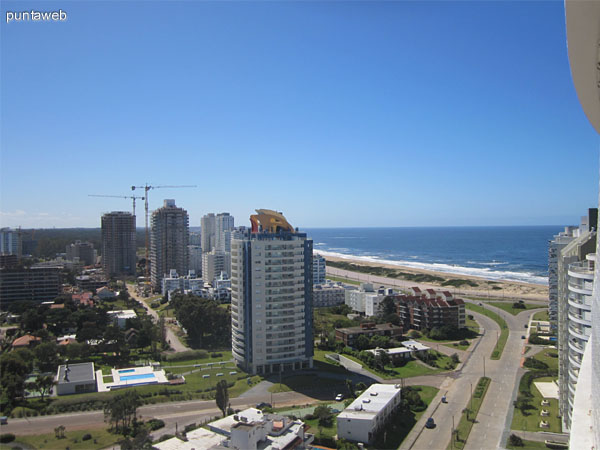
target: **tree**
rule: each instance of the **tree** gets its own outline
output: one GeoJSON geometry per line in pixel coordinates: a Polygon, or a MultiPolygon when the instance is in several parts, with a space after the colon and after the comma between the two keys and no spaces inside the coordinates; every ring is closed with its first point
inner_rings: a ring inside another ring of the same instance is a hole
{"type": "Polygon", "coordinates": [[[333,413],[330,407],[325,405],[321,405],[316,407],[313,414],[318,420],[319,425],[324,427],[328,427],[332,426],[333,422],[333,413]]]}
{"type": "Polygon", "coordinates": [[[54,342],[43,342],[35,347],[33,350],[36,359],[37,365],[41,371],[46,372],[52,371],[56,371],[56,369],[61,360],[58,353],[58,345],[54,342]]]}
{"type": "Polygon", "coordinates": [[[224,380],[220,380],[216,387],[216,394],[215,398],[217,406],[222,412],[224,417],[225,417],[227,409],[229,405],[229,396],[227,382],[224,380]]]}
{"type": "Polygon", "coordinates": [[[141,403],[136,390],[129,390],[123,394],[117,395],[108,401],[104,409],[105,422],[107,419],[111,425],[115,427],[116,431],[125,434],[137,417],[137,409],[141,403]]]}
{"type": "Polygon", "coordinates": [[[51,390],[55,383],[53,375],[43,375],[39,374],[36,378],[34,382],[30,383],[30,389],[37,391],[40,395],[42,402],[43,402],[45,396],[49,394],[51,390]]]}
{"type": "Polygon", "coordinates": [[[173,305],[177,319],[186,330],[190,341],[196,348],[205,348],[209,346],[228,346],[231,342],[231,316],[230,312],[221,308],[215,301],[188,294],[178,294],[173,296],[171,303],[173,305]]]}
{"type": "Polygon", "coordinates": [[[0,357],[0,386],[2,386],[2,391],[9,405],[14,405],[18,397],[22,397],[24,392],[26,378],[32,369],[32,353],[27,350],[19,350],[5,354],[0,357]]]}
{"type": "Polygon", "coordinates": [[[370,341],[369,339],[366,335],[362,334],[357,338],[355,346],[359,350],[365,350],[369,348],[370,346],[370,341]]]}
{"type": "Polygon", "coordinates": [[[65,434],[66,428],[64,425],[60,425],[54,429],[55,435],[57,439],[61,439],[65,437],[65,434]]]}
{"type": "Polygon", "coordinates": [[[522,438],[514,434],[511,434],[509,437],[508,441],[509,445],[514,446],[512,447],[523,446],[524,444],[522,438]]]}
{"type": "Polygon", "coordinates": [[[359,391],[363,391],[367,389],[367,387],[365,383],[364,382],[360,382],[356,384],[355,389],[359,391]]]}
{"type": "Polygon", "coordinates": [[[460,361],[459,357],[457,353],[453,353],[450,357],[453,362],[453,363],[458,364],[460,363],[460,361]]]}
{"type": "Polygon", "coordinates": [[[354,398],[356,397],[352,380],[348,379],[345,380],[346,387],[350,396],[350,397],[354,398]]]}
{"type": "Polygon", "coordinates": [[[386,316],[397,313],[396,312],[396,305],[393,298],[390,296],[386,296],[380,304],[379,307],[379,315],[383,317],[386,316]]]}

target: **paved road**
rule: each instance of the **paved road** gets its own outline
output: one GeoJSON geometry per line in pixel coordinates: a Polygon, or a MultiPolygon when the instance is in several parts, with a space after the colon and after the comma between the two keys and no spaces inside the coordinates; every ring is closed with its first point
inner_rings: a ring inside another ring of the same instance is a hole
{"type": "Polygon", "coordinates": [[[562,433],[542,432],[535,432],[515,431],[510,432],[513,433],[525,440],[536,441],[541,441],[550,440],[559,442],[568,443],[569,439],[569,434],[562,433]]]}
{"type": "MultiPolygon", "coordinates": [[[[172,349],[176,352],[180,352],[192,350],[186,346],[180,341],[178,337],[168,325],[164,325],[166,326],[167,339],[172,349]]],[[[146,303],[135,291],[135,286],[127,284],[127,286],[130,296],[141,304],[151,316],[155,322],[158,322],[159,317],[156,311],[150,307],[146,303]]]]}
{"type": "MultiPolygon", "coordinates": [[[[408,288],[416,286],[422,289],[433,289],[440,290],[440,286],[436,285],[411,281],[389,278],[358,272],[350,271],[328,266],[326,269],[327,274],[353,280],[400,288],[408,288]]],[[[487,290],[481,291],[461,287],[460,291],[454,287],[442,288],[448,290],[458,295],[481,297],[489,297],[491,293],[487,290]]],[[[510,297],[505,294],[502,298],[507,299],[524,299],[538,301],[547,303],[547,295],[528,294],[524,294],[517,297],[510,297]]]]}

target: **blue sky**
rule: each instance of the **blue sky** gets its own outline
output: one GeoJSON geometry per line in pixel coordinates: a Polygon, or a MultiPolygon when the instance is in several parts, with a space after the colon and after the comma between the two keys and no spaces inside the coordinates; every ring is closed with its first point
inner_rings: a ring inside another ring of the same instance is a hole
{"type": "Polygon", "coordinates": [[[126,2],[2,2],[1,49],[1,93],[0,218],[3,226],[46,227],[99,226],[102,212],[131,209],[130,200],[91,198],[86,194],[130,195],[131,184],[195,184],[199,188],[150,191],[150,208],[160,207],[164,198],[172,198],[189,211],[193,227],[206,212],[230,211],[243,226],[255,208],[281,209],[292,223],[299,227],[556,224],[576,223],[589,207],[598,204],[598,137],[582,112],[569,74],[563,2],[126,2]],[[68,21],[59,23],[5,22],[5,11],[60,9],[68,13],[68,21]]]}

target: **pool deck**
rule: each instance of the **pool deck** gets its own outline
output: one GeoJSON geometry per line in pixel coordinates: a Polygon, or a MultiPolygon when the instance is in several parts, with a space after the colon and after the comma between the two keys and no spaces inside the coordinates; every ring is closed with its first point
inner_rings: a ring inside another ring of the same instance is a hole
{"type": "Polygon", "coordinates": [[[106,392],[112,390],[129,387],[146,385],[151,384],[170,384],[163,370],[156,370],[151,366],[144,366],[140,367],[121,369],[111,369],[113,382],[105,383],[101,370],[96,371],[97,384],[98,388],[98,392],[106,392]]]}

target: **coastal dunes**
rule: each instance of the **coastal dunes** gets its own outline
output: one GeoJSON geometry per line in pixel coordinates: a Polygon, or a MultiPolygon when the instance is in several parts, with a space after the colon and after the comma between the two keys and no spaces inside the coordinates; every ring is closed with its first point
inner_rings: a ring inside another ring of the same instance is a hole
{"type": "Polygon", "coordinates": [[[480,277],[427,270],[370,261],[326,255],[322,255],[327,261],[327,275],[356,281],[377,283],[402,288],[407,288],[415,286],[425,289],[431,288],[448,290],[453,293],[479,298],[491,298],[524,299],[543,301],[548,301],[548,286],[517,281],[495,280],[490,280],[480,277]]]}

